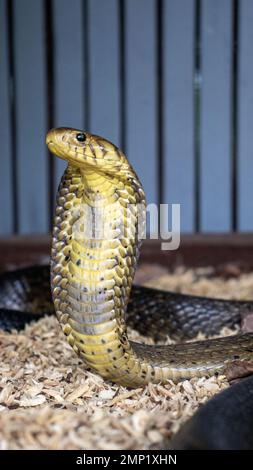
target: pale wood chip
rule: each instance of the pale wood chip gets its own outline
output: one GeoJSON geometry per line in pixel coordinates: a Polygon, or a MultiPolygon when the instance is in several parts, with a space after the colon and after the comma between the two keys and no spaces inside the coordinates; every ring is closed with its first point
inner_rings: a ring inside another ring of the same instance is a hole
{"type": "Polygon", "coordinates": [[[116,396],[116,397],[111,400],[110,404],[111,406],[121,401],[131,397],[137,394],[143,390],[142,388],[138,388],[133,390],[128,391],[116,396]]]}
{"type": "Polygon", "coordinates": [[[82,384],[78,387],[72,392],[66,396],[66,400],[69,401],[73,402],[74,401],[78,398],[84,396],[87,391],[88,393],[89,388],[87,384],[83,383],[85,384],[82,384]]]}
{"type": "Polygon", "coordinates": [[[44,395],[38,395],[32,398],[25,396],[22,397],[20,401],[20,406],[23,407],[31,407],[40,405],[46,402],[46,399],[44,395]]]}
{"type": "Polygon", "coordinates": [[[58,403],[64,403],[64,398],[57,390],[51,389],[44,389],[43,392],[44,394],[50,396],[48,397],[53,397],[56,401],[58,403]]]}
{"type": "Polygon", "coordinates": [[[112,399],[115,395],[115,391],[111,389],[105,389],[100,391],[98,396],[103,400],[107,400],[112,399]]]}
{"type": "Polygon", "coordinates": [[[43,389],[44,385],[43,383],[37,383],[31,386],[26,389],[26,394],[32,398],[40,394],[43,389]]]}
{"type": "Polygon", "coordinates": [[[4,387],[0,393],[0,403],[5,403],[9,398],[13,390],[13,386],[12,384],[8,384],[4,386],[4,387]]]}

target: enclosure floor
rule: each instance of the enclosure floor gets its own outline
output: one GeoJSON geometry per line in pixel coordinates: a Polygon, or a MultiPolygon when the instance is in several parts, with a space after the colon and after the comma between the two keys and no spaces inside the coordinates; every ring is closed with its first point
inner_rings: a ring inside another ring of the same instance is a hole
{"type": "MultiPolygon", "coordinates": [[[[0,357],[1,361],[0,378],[0,449],[137,449],[158,448],[162,441],[169,438],[177,431],[184,421],[192,415],[202,403],[228,385],[224,378],[218,377],[186,380],[176,385],[172,381],[165,385],[150,385],[134,390],[130,390],[110,384],[86,369],[67,343],[55,318],[48,317],[28,327],[22,332],[8,334],[0,331],[0,357]]],[[[138,279],[144,281],[146,285],[165,288],[172,290],[226,298],[251,298],[253,291],[253,275],[236,273],[233,269],[228,275],[229,279],[212,277],[212,269],[185,270],[181,268],[171,275],[152,268],[156,278],[150,281],[150,267],[145,267],[138,275],[138,279]]],[[[144,341],[136,332],[131,332],[132,338],[144,341]]],[[[232,331],[222,331],[223,335],[232,331]]]]}

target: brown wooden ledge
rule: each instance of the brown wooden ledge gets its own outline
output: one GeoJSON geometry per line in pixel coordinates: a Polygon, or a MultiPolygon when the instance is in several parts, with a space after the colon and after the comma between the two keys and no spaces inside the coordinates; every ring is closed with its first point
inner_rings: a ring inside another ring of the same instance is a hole
{"type": "MultiPolygon", "coordinates": [[[[232,263],[237,263],[244,268],[248,270],[253,268],[253,234],[201,234],[197,235],[183,235],[181,238],[181,244],[178,250],[174,251],[161,251],[161,242],[156,240],[146,240],[143,244],[140,262],[160,264],[164,266],[173,268],[178,265],[193,266],[212,266],[216,267],[223,264],[232,263]]],[[[10,268],[17,266],[21,266],[48,262],[50,253],[50,235],[31,235],[29,236],[20,236],[0,237],[0,263],[1,269],[10,268]]]]}

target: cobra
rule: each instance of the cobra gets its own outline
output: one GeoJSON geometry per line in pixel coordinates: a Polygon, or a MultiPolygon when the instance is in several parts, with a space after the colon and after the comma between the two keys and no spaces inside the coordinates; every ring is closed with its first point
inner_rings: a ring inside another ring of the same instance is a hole
{"type": "MultiPolygon", "coordinates": [[[[150,346],[129,341],[127,333],[126,312],[138,259],[140,244],[138,233],[139,222],[138,205],[145,204],[145,195],[139,179],[122,151],[106,139],[79,130],[68,128],[58,128],[50,131],[47,135],[46,142],[50,151],[68,163],[60,184],[57,195],[52,241],[51,264],[51,288],[56,314],[69,343],[86,364],[106,379],[131,388],[151,383],[164,383],[169,379],[178,380],[195,376],[207,376],[215,374],[226,374],[228,367],[235,363],[251,362],[253,358],[253,334],[250,333],[231,337],[166,346],[150,346]],[[103,237],[96,227],[97,216],[100,225],[104,227],[103,237]],[[121,222],[127,228],[122,235],[121,222]]],[[[204,321],[210,321],[210,312],[208,308],[204,311],[204,321]]],[[[187,306],[178,304],[184,315],[187,316],[187,306]]],[[[138,314],[137,322],[146,321],[138,314]]],[[[187,326],[191,329],[191,321],[187,326]]]]}

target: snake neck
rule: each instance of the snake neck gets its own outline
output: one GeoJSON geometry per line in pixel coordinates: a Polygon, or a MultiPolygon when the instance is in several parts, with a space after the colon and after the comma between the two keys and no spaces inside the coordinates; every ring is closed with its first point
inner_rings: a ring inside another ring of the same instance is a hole
{"type": "Polygon", "coordinates": [[[96,370],[104,377],[129,385],[138,375],[141,384],[147,368],[143,369],[133,351],[126,332],[125,313],[138,259],[140,242],[138,238],[138,204],[145,204],[144,193],[135,173],[128,184],[121,182],[120,178],[91,170],[84,171],[74,166],[69,165],[64,174],[58,191],[52,243],[51,280],[53,298],[57,316],[70,344],[78,355],[82,357],[88,366],[96,370]],[[126,375],[126,381],[122,376],[126,375]]]}

